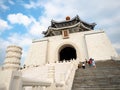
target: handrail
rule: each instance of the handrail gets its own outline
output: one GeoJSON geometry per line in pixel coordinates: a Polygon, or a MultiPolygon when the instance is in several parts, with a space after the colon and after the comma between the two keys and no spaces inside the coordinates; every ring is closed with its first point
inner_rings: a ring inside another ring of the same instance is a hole
{"type": "Polygon", "coordinates": [[[74,66],[70,67],[70,70],[69,70],[65,79],[65,83],[67,83],[70,77],[70,76],[73,72],[74,66]]]}
{"type": "Polygon", "coordinates": [[[0,84],[0,90],[6,90],[6,88],[5,84],[1,83],[0,84]]]}
{"type": "Polygon", "coordinates": [[[64,83],[56,83],[56,87],[63,87],[64,85],[64,83]]]}
{"type": "Polygon", "coordinates": [[[35,80],[31,79],[23,78],[23,85],[21,86],[47,86],[45,87],[51,86],[51,83],[47,81],[43,81],[35,80]]]}
{"type": "Polygon", "coordinates": [[[71,61],[71,65],[69,71],[67,73],[65,80],[65,84],[67,85],[66,89],[69,90],[71,90],[74,77],[75,73],[76,68],[77,70],[77,65],[78,63],[76,59],[75,61],[71,61]]]}

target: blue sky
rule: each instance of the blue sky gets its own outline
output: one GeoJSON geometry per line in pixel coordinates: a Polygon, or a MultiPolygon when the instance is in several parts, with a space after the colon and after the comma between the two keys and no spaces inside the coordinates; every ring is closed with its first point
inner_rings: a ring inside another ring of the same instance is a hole
{"type": "Polygon", "coordinates": [[[23,49],[22,59],[22,63],[23,63],[30,45],[33,39],[38,39],[43,37],[42,32],[42,31],[46,31],[47,28],[50,24],[50,22],[52,19],[58,21],[65,20],[66,15],[67,16],[70,16],[71,18],[77,15],[79,15],[82,20],[87,22],[90,23],[94,22],[97,24],[95,28],[95,30],[104,30],[108,36],[113,46],[120,55],[120,0],[63,0],[65,1],[61,0],[0,0],[0,64],[2,64],[4,60],[5,56],[5,51],[7,46],[10,45],[18,45],[22,47],[23,49]]]}

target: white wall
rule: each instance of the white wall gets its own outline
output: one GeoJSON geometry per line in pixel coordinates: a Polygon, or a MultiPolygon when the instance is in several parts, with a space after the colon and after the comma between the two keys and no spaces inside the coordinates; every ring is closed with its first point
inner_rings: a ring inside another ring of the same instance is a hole
{"type": "Polygon", "coordinates": [[[100,32],[89,33],[85,34],[85,38],[88,50],[89,59],[91,57],[95,59],[96,60],[106,60],[111,59],[111,56],[117,56],[117,54],[115,50],[112,46],[112,45],[109,40],[104,31],[98,31],[100,32]]]}
{"type": "Polygon", "coordinates": [[[26,65],[40,65],[44,64],[48,62],[54,62],[59,60],[59,52],[60,48],[64,45],[71,45],[76,49],[77,57],[80,60],[78,61],[83,61],[86,59],[84,58],[89,59],[91,57],[97,60],[100,60],[111,59],[111,56],[115,56],[117,55],[116,51],[115,51],[106,35],[103,31],[97,31],[91,30],[93,31],[79,32],[75,33],[71,33],[67,39],[63,39],[63,37],[62,35],[49,37],[44,38],[40,40],[35,41],[33,42],[28,54],[27,58],[25,62],[26,65]]]}
{"type": "Polygon", "coordinates": [[[42,40],[40,41],[33,41],[33,42],[28,52],[28,54],[24,64],[27,66],[37,65],[41,65],[46,63],[47,55],[47,46],[48,40],[42,40]]]}
{"type": "Polygon", "coordinates": [[[5,86],[6,90],[9,90],[11,78],[12,77],[11,74],[12,76],[12,71],[6,71],[8,70],[4,71],[0,71],[0,84],[6,85],[5,86]]]}
{"type": "Polygon", "coordinates": [[[48,49],[49,53],[48,54],[48,59],[50,62],[54,62],[54,60],[58,61],[59,57],[58,59],[59,55],[59,49],[64,45],[71,45],[76,49],[77,57],[78,58],[81,60],[84,60],[85,56],[86,51],[85,53],[84,41],[83,38],[84,40],[83,35],[84,37],[83,33],[73,33],[69,35],[69,38],[65,39],[63,39],[62,35],[58,36],[49,37],[48,40],[49,38],[49,42],[48,47],[49,45],[48,49]]]}
{"type": "Polygon", "coordinates": [[[1,90],[21,90],[22,86],[21,81],[21,72],[17,71],[7,70],[3,70],[5,71],[0,71],[0,86],[1,84],[5,86],[2,88],[6,88],[4,89],[0,89],[1,90]]]}
{"type": "Polygon", "coordinates": [[[58,61],[58,54],[59,50],[62,46],[68,44],[66,45],[71,45],[76,49],[77,57],[78,58],[81,60],[84,60],[86,54],[85,49],[84,42],[85,44],[84,40],[84,36],[83,33],[74,33],[70,34],[70,35],[68,39],[63,39],[62,35],[56,36],[45,38],[44,38],[41,40],[34,41],[31,46],[26,59],[25,62],[25,63],[27,66],[34,65],[39,65],[43,64],[47,62],[53,62],[58,61]]]}

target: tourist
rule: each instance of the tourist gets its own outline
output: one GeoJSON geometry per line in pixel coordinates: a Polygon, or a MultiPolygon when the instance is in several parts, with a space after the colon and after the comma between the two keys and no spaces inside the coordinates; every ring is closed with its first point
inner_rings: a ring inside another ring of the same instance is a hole
{"type": "Polygon", "coordinates": [[[81,62],[79,62],[78,67],[78,69],[81,68],[81,62]]]}
{"type": "Polygon", "coordinates": [[[26,68],[26,65],[24,63],[23,68],[26,68]]]}
{"type": "Polygon", "coordinates": [[[82,62],[82,68],[85,69],[85,64],[86,63],[82,62]]]}
{"type": "Polygon", "coordinates": [[[94,59],[92,59],[92,65],[95,69],[96,67],[96,65],[94,59]]]}
{"type": "Polygon", "coordinates": [[[86,58],[85,61],[87,65],[88,63],[87,59],[86,58]]]}
{"type": "Polygon", "coordinates": [[[88,63],[91,68],[92,64],[92,58],[90,58],[88,62],[88,63]]]}

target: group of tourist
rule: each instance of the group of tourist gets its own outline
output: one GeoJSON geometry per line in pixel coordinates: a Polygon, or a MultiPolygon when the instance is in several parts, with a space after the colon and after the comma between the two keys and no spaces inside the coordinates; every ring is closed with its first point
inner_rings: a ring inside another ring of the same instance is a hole
{"type": "MultiPolygon", "coordinates": [[[[89,67],[93,67],[96,68],[95,60],[92,58],[88,59],[90,60],[85,59],[85,62],[82,62],[82,67],[84,70],[87,63],[89,65],[89,67]]],[[[78,67],[79,69],[81,66],[81,64],[79,64],[78,67]]]]}

